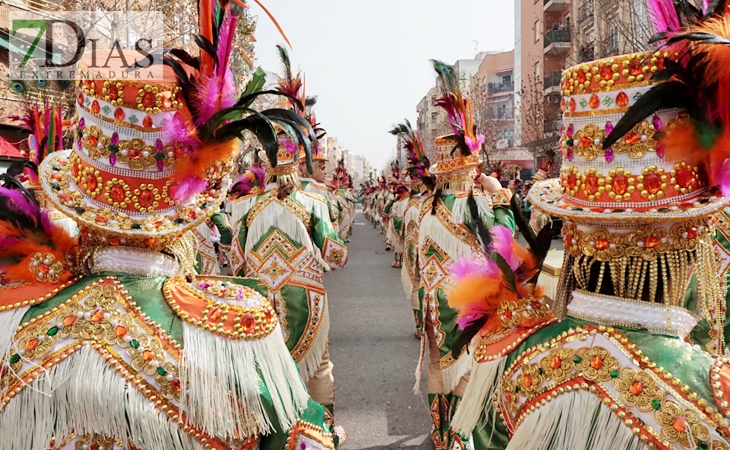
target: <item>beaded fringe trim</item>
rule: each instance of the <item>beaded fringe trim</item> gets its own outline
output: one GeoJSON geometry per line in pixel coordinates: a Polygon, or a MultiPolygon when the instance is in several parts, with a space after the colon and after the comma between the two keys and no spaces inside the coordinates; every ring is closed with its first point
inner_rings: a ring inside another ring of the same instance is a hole
{"type": "MultiPolygon", "coordinates": [[[[308,404],[308,395],[298,373],[297,368],[281,336],[280,325],[266,338],[248,341],[224,339],[198,327],[183,323],[184,348],[181,379],[186,381],[182,389],[187,393],[187,403],[194,406],[190,412],[191,421],[208,433],[228,437],[237,437],[255,434],[268,434],[274,430],[273,423],[278,423],[282,429],[286,430],[292,427],[308,404]],[[271,402],[277,419],[272,422],[266,411],[260,388],[262,382],[271,397],[271,402]],[[231,408],[231,394],[241,407],[231,408]]],[[[149,446],[144,448],[168,448],[149,446]]]]}
{"type": "Polygon", "coordinates": [[[0,425],[4,429],[13,431],[4,434],[2,446],[3,450],[22,450],[47,448],[53,438],[58,442],[64,442],[74,435],[97,434],[112,437],[121,441],[124,448],[133,447],[143,449],[189,450],[202,450],[203,446],[187,434],[165,414],[160,414],[146,397],[119,375],[114,368],[89,346],[85,345],[74,354],[49,369],[10,401],[0,416],[0,425]]]}
{"type": "Polygon", "coordinates": [[[628,426],[592,393],[581,391],[572,391],[558,396],[528,415],[518,428],[507,446],[507,450],[642,450],[647,448],[628,426]]]}
{"type": "MultiPolygon", "coordinates": [[[[485,421],[487,411],[491,410],[496,419],[497,411],[490,406],[495,392],[501,391],[501,375],[505,372],[506,356],[492,361],[474,364],[468,384],[462,400],[452,420],[452,428],[463,436],[469,436],[480,421],[485,421]]],[[[495,419],[491,423],[496,423],[495,419]]]]}

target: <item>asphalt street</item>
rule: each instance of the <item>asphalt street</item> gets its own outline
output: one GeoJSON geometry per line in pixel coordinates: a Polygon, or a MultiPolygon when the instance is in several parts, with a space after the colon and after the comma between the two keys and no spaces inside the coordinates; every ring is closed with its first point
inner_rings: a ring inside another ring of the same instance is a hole
{"type": "Polygon", "coordinates": [[[348,450],[404,448],[409,449],[434,449],[430,437],[430,418],[425,391],[425,380],[421,383],[423,391],[419,397],[413,393],[414,375],[418,360],[419,342],[414,336],[415,326],[412,316],[410,303],[403,291],[400,281],[400,269],[391,268],[394,253],[385,251],[385,239],[358,211],[349,247],[349,261],[346,268],[327,274],[326,280],[331,318],[330,349],[336,384],[335,415],[337,424],[344,426],[348,436],[344,448],[348,450]]]}

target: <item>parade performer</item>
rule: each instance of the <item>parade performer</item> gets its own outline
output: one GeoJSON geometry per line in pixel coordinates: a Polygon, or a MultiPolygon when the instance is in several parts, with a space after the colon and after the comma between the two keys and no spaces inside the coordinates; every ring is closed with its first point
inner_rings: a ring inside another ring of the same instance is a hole
{"type": "Polygon", "coordinates": [[[333,178],[334,192],[332,193],[334,202],[336,203],[340,213],[339,218],[339,232],[338,234],[343,242],[349,242],[349,237],[352,231],[352,225],[354,221],[354,215],[355,211],[354,204],[354,199],[349,191],[352,185],[351,178],[344,165],[344,160],[341,160],[336,170],[333,178]]]}
{"type": "Polygon", "coordinates": [[[416,375],[419,380],[423,364],[428,356],[428,393],[433,423],[432,438],[437,449],[467,448],[451,427],[451,420],[463,394],[472,364],[471,355],[453,353],[456,312],[447,303],[445,288],[451,284],[449,266],[458,259],[474,254],[479,248],[475,233],[475,226],[497,224],[514,227],[511,211],[507,207],[511,196],[495,179],[490,179],[485,188],[489,195],[482,195],[473,188],[483,136],[475,134],[470,100],[460,91],[458,80],[453,68],[439,61],[432,61],[438,76],[437,82],[440,94],[435,103],[445,109],[454,132],[452,136],[436,138],[437,160],[430,170],[437,179],[434,193],[424,201],[421,209],[418,246],[420,269],[420,284],[419,295],[423,320],[421,355],[416,375]]]}
{"type": "MultiPolygon", "coordinates": [[[[333,424],[334,381],[329,353],[329,309],[324,283],[324,272],[345,266],[347,259],[347,249],[337,236],[332,226],[326,204],[320,196],[298,190],[299,151],[304,151],[311,171],[311,142],[303,141],[297,143],[282,135],[277,152],[265,154],[267,184],[264,193],[240,198],[230,204],[231,220],[235,227],[231,260],[233,275],[257,276],[269,291],[269,298],[277,311],[287,346],[299,366],[301,376],[308,387],[311,397],[326,409],[328,423],[333,424]]],[[[303,98],[300,74],[292,74],[287,51],[279,46],[285,74],[279,81],[278,90],[290,96],[295,114],[302,116],[303,109],[298,99],[303,98]]],[[[344,439],[342,429],[338,427],[336,439],[344,439]]]]}
{"type": "MultiPolygon", "coordinates": [[[[4,400],[0,419],[15,430],[3,436],[3,450],[104,448],[109,449],[170,450],[252,448],[334,448],[322,408],[310,399],[283,341],[275,311],[259,290],[257,280],[193,277],[194,242],[189,231],[208,218],[227,195],[227,176],[240,145],[240,131],[251,130],[265,146],[274,120],[296,133],[299,121],[263,111],[253,114],[250,105],[259,95],[252,85],[237,99],[228,64],[236,22],[227,5],[200,2],[201,34],[196,40],[213,46],[198,59],[180,51],[170,52],[157,80],[146,79],[142,88],[137,80],[81,80],[76,87],[77,119],[72,150],[47,155],[40,169],[41,182],[50,202],[80,225],[78,244],[54,224],[22,190],[9,189],[7,182],[0,192],[0,267],[16,284],[3,288],[0,339],[3,371],[0,386],[4,400]],[[140,126],[130,117],[150,117],[140,126]],[[226,118],[215,114],[226,107],[226,118]]],[[[96,55],[83,56],[75,73],[85,73],[96,55]]],[[[114,60],[107,63],[117,74],[128,69],[114,60]]],[[[129,62],[139,54],[124,52],[129,62]]]]}
{"type": "MultiPolygon", "coordinates": [[[[495,238],[491,250],[502,256],[489,258],[500,265],[466,262],[454,270],[460,272],[449,300],[463,310],[458,321],[470,334],[477,333],[476,366],[454,425],[465,433],[482,426],[493,433],[483,448],[532,449],[730,449],[726,375],[730,370],[723,336],[726,316],[723,286],[718,281],[712,245],[715,220],[712,215],[728,205],[716,187],[726,188],[729,125],[726,111],[728,76],[723,69],[730,55],[725,47],[714,43],[727,40],[728,19],[713,18],[689,28],[684,35],[676,28],[667,48],[652,54],[632,54],[583,64],[567,70],[563,76],[566,108],[561,146],[564,155],[560,179],[537,183],[528,194],[535,207],[566,221],[564,229],[566,256],[552,315],[534,284],[534,259],[507,237],[495,238]],[[689,337],[700,317],[709,323],[706,345],[694,347],[689,337]],[[600,101],[588,117],[579,101],[599,94],[614,101],[600,101]],[[614,83],[609,90],[600,75],[579,84],[585,73],[608,74],[614,83]],[[694,298],[688,303],[686,294],[691,278],[697,279],[694,298]],[[614,103],[627,112],[616,124],[614,103]],[[636,77],[635,73],[654,73],[650,81],[636,77]]],[[[696,23],[671,8],[663,10],[677,26],[696,23]]],[[[533,249],[540,248],[540,240],[527,239],[533,249]]]]}
{"type": "Polygon", "coordinates": [[[421,338],[422,320],[419,297],[420,277],[420,271],[418,243],[421,206],[426,194],[432,192],[435,181],[429,174],[430,161],[425,154],[420,134],[413,129],[409,121],[405,118],[404,123],[394,126],[390,133],[398,137],[403,147],[407,150],[409,167],[406,171],[405,182],[410,191],[404,214],[403,232],[404,250],[401,279],[405,294],[410,299],[416,326],[416,337],[421,338]]]}
{"type": "Polygon", "coordinates": [[[402,262],[404,247],[404,220],[405,210],[408,204],[409,194],[408,188],[402,183],[399,165],[395,164],[392,167],[392,179],[390,185],[390,190],[391,198],[385,208],[385,212],[388,217],[388,225],[386,235],[387,242],[392,245],[394,253],[394,260],[390,267],[398,268],[402,268],[402,262]]]}
{"type": "MultiPolygon", "coordinates": [[[[532,210],[529,220],[530,227],[535,234],[539,233],[543,228],[552,226],[552,219],[549,215],[538,210],[532,210]]],[[[533,178],[535,184],[547,180],[552,169],[553,161],[551,160],[544,160],[533,178]]]]}
{"type": "Polygon", "coordinates": [[[24,162],[22,176],[23,186],[34,194],[35,198],[43,209],[48,210],[50,219],[64,228],[70,234],[75,236],[78,232],[78,228],[75,222],[58,211],[56,211],[48,201],[39,182],[38,167],[46,156],[54,152],[63,150],[64,127],[70,126],[70,121],[63,119],[64,112],[63,105],[50,102],[46,99],[41,107],[38,100],[31,100],[24,97],[23,102],[24,114],[11,116],[8,118],[21,122],[21,126],[32,133],[28,140],[29,153],[28,160],[24,162]]]}

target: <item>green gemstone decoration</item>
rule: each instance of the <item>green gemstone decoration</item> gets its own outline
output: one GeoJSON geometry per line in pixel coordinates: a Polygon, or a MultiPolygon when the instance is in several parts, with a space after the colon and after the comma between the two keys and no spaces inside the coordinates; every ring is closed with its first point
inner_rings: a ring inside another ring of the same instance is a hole
{"type": "Polygon", "coordinates": [[[81,207],[75,207],[75,211],[80,214],[83,214],[85,212],[85,208],[81,207]]]}
{"type": "Polygon", "coordinates": [[[157,373],[161,376],[165,376],[167,373],[167,371],[161,366],[160,365],[157,369],[157,373]]]}
{"type": "Polygon", "coordinates": [[[136,340],[131,340],[129,343],[131,347],[135,349],[139,348],[140,345],[138,341],[136,340]]]}
{"type": "Polygon", "coordinates": [[[706,450],[709,448],[708,443],[704,441],[700,441],[698,444],[698,449],[702,450],[706,450]]]}
{"type": "Polygon", "coordinates": [[[131,225],[131,228],[134,229],[140,229],[142,228],[142,224],[138,223],[135,223],[131,225]]]}
{"type": "Polygon", "coordinates": [[[50,336],[54,336],[58,333],[59,329],[57,326],[54,326],[47,331],[47,335],[50,336]]]}
{"type": "Polygon", "coordinates": [[[654,399],[651,403],[653,409],[658,410],[661,406],[660,400],[654,399]]]}
{"type": "Polygon", "coordinates": [[[102,109],[105,115],[109,115],[111,111],[111,108],[108,106],[104,106],[102,109]]]}
{"type": "Polygon", "coordinates": [[[573,360],[575,363],[579,363],[583,360],[582,359],[580,356],[576,355],[577,356],[574,356],[573,360]]]}
{"type": "Polygon", "coordinates": [[[515,386],[514,391],[516,393],[518,393],[520,389],[519,386],[515,386]]]}
{"type": "Polygon", "coordinates": [[[538,374],[542,375],[544,371],[543,370],[542,368],[538,368],[537,371],[538,374]]]}
{"type": "Polygon", "coordinates": [[[54,183],[52,186],[53,189],[59,191],[61,188],[59,184],[58,183],[54,183]]]}
{"type": "Polygon", "coordinates": [[[12,364],[18,363],[20,360],[20,356],[19,354],[15,354],[11,356],[9,362],[12,364]]]}
{"type": "Polygon", "coordinates": [[[139,120],[136,115],[131,115],[128,120],[131,124],[135,124],[138,123],[139,120]]]}
{"type": "Polygon", "coordinates": [[[619,376],[619,372],[614,370],[610,372],[610,376],[613,378],[615,378],[619,376]]]}
{"type": "Polygon", "coordinates": [[[174,220],[174,223],[179,224],[180,224],[184,223],[184,219],[178,218],[174,220]]]}

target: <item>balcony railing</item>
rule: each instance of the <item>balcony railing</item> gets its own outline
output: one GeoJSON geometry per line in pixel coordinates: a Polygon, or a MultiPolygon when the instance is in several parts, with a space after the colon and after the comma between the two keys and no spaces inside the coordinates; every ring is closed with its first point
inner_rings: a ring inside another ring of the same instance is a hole
{"type": "Polygon", "coordinates": [[[579,12],[578,16],[580,21],[583,21],[593,17],[594,15],[594,6],[591,0],[586,0],[579,8],[579,12]]]}
{"type": "Polygon", "coordinates": [[[499,93],[510,92],[514,91],[514,82],[504,83],[494,83],[490,82],[488,85],[488,94],[494,94],[499,93]]]}
{"type": "Polygon", "coordinates": [[[545,33],[544,38],[544,47],[548,47],[550,45],[554,43],[570,43],[571,37],[570,29],[550,29],[545,33]]]}
{"type": "Polygon", "coordinates": [[[589,62],[595,60],[595,50],[593,44],[591,44],[581,48],[579,51],[579,63],[589,62]]]}
{"type": "Polygon", "coordinates": [[[545,76],[544,81],[544,89],[548,89],[554,87],[559,87],[561,82],[561,78],[562,76],[560,71],[555,71],[545,76]]]}

